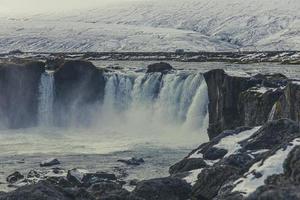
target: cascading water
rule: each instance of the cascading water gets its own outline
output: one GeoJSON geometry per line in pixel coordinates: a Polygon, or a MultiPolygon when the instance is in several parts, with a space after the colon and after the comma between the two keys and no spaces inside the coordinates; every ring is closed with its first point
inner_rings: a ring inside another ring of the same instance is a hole
{"type": "Polygon", "coordinates": [[[103,120],[110,119],[106,124],[113,123],[112,126],[121,127],[122,130],[131,128],[140,132],[152,130],[153,132],[170,131],[179,131],[179,129],[183,131],[196,131],[200,129],[205,130],[208,122],[208,115],[207,111],[208,99],[206,83],[201,73],[193,72],[181,72],[177,72],[163,75],[159,73],[144,74],[144,73],[129,74],[119,73],[110,73],[106,74],[106,82],[105,95],[102,112],[103,120]],[[112,119],[115,123],[111,122],[112,119]]]}
{"type": "Polygon", "coordinates": [[[53,112],[54,92],[54,74],[51,72],[46,72],[41,75],[40,85],[39,86],[39,91],[40,95],[39,99],[38,118],[40,127],[41,126],[52,126],[53,124],[53,112]]]}

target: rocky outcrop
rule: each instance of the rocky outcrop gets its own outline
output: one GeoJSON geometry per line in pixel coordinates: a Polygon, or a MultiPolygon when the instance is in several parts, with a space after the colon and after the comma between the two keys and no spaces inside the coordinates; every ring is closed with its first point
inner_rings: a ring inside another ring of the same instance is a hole
{"type": "Polygon", "coordinates": [[[97,102],[101,102],[104,94],[105,82],[103,74],[103,70],[97,68],[91,63],[86,61],[74,60],[67,60],[60,66],[58,68],[54,75],[55,79],[55,95],[54,106],[55,124],[59,126],[73,125],[80,120],[81,124],[87,123],[88,125],[91,113],[96,108],[92,106],[97,102]]]}
{"type": "Polygon", "coordinates": [[[287,118],[300,122],[300,81],[290,81],[286,88],[285,87],[284,93],[276,104],[274,105],[275,107],[274,119],[287,118]]]}
{"type": "Polygon", "coordinates": [[[0,63],[0,127],[5,128],[24,128],[33,126],[37,124],[38,105],[39,91],[39,86],[41,74],[44,72],[44,63],[42,62],[27,60],[5,63],[0,63]]]}
{"type": "Polygon", "coordinates": [[[204,73],[204,76],[208,86],[209,106],[209,124],[208,133],[210,138],[214,137],[218,134],[225,130],[233,129],[242,126],[254,126],[261,125],[267,121],[270,112],[275,102],[279,99],[283,92],[279,87],[287,85],[287,78],[281,74],[265,75],[258,74],[258,75],[252,77],[248,76],[230,75],[223,70],[217,69],[204,73]]]}
{"type": "Polygon", "coordinates": [[[167,72],[172,70],[174,69],[169,63],[161,62],[160,63],[156,63],[152,64],[147,67],[147,73],[159,72],[163,73],[167,73],[167,72]]]}
{"type": "MultiPolygon", "coordinates": [[[[268,177],[281,172],[279,171],[265,170],[272,168],[280,169],[286,159],[284,166],[284,171],[289,177],[293,176],[294,183],[289,185],[295,184],[298,180],[298,153],[292,152],[300,152],[299,150],[290,151],[300,142],[300,128],[298,123],[288,119],[282,119],[275,121],[268,122],[261,127],[248,128],[250,127],[243,127],[230,131],[225,131],[220,134],[209,142],[201,145],[181,161],[170,168],[171,176],[183,176],[182,172],[187,173],[187,168],[191,172],[187,174],[185,179],[190,181],[192,185],[192,199],[198,200],[217,199],[234,199],[241,200],[247,198],[246,191],[254,192],[256,187],[261,186],[257,183],[264,183],[268,177]],[[197,160],[205,163],[197,168],[193,163],[197,160]],[[221,152],[212,155],[211,152],[221,152]],[[291,151],[287,159],[286,156],[291,151]]],[[[280,178],[277,182],[282,182],[280,178]]]]}

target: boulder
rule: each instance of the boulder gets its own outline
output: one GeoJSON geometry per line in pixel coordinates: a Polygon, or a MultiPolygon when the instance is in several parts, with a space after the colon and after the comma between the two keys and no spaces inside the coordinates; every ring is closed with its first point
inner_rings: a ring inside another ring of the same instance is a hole
{"type": "Polygon", "coordinates": [[[71,169],[73,170],[69,170],[67,174],[67,180],[76,186],[81,186],[88,187],[93,184],[101,182],[110,181],[117,181],[117,179],[115,175],[113,174],[102,172],[91,173],[85,170],[77,169],[71,169]]]}
{"type": "Polygon", "coordinates": [[[231,166],[221,165],[217,165],[210,168],[206,168],[202,170],[200,174],[198,176],[198,180],[192,189],[192,199],[202,199],[200,200],[212,199],[217,196],[219,191],[224,184],[228,181],[239,174],[239,169],[231,166]]]}
{"type": "Polygon", "coordinates": [[[140,165],[144,163],[145,162],[143,158],[133,158],[135,157],[132,158],[127,160],[125,159],[120,159],[116,161],[121,162],[126,164],[129,165],[140,165]]]}
{"type": "Polygon", "coordinates": [[[57,199],[62,200],[74,200],[74,199],[67,196],[65,194],[61,189],[45,181],[44,181],[39,182],[39,183],[22,187],[14,191],[1,195],[0,196],[0,200],[9,200],[7,199],[14,200],[53,200],[57,199]]]}
{"type": "Polygon", "coordinates": [[[25,178],[24,177],[24,176],[19,172],[17,171],[9,175],[6,179],[8,183],[12,184],[17,182],[25,178]]]}
{"type": "Polygon", "coordinates": [[[152,64],[147,67],[147,73],[153,73],[155,72],[166,73],[174,69],[169,63],[161,62],[160,63],[156,63],[152,64]]]}
{"type": "Polygon", "coordinates": [[[60,164],[60,161],[59,160],[55,158],[51,158],[51,159],[46,160],[40,163],[40,166],[43,167],[48,167],[58,165],[60,164]]]}
{"type": "Polygon", "coordinates": [[[148,180],[139,182],[136,187],[132,193],[132,197],[133,196],[146,200],[185,200],[189,199],[191,190],[191,186],[189,184],[182,180],[178,178],[171,177],[167,177],[165,178],[161,178],[148,180]]]}

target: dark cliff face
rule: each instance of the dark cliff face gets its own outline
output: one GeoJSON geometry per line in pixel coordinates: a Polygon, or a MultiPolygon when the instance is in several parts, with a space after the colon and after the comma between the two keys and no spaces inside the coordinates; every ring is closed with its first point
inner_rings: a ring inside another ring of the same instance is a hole
{"type": "Polygon", "coordinates": [[[299,122],[300,120],[300,82],[298,81],[291,81],[287,86],[284,91],[284,93],[276,104],[276,110],[274,114],[274,118],[277,119],[284,118],[288,118],[299,122]]]}
{"type": "Polygon", "coordinates": [[[39,84],[41,75],[44,71],[44,63],[35,61],[25,61],[17,63],[8,63],[0,64],[0,111],[1,127],[6,128],[24,128],[33,126],[37,124],[38,105],[39,91],[39,84]]]}
{"type": "Polygon", "coordinates": [[[55,124],[59,126],[71,125],[71,123],[75,123],[79,121],[88,123],[89,119],[89,115],[92,110],[91,106],[100,101],[102,101],[104,93],[105,82],[102,70],[95,67],[92,63],[85,61],[73,61],[66,61],[61,65],[60,65],[54,75],[55,79],[55,95],[54,106],[55,124]]]}
{"type": "Polygon", "coordinates": [[[232,76],[225,73],[224,70],[218,69],[216,70],[212,70],[204,74],[204,76],[208,86],[209,106],[209,124],[208,133],[210,138],[212,139],[224,130],[233,129],[242,126],[253,126],[260,125],[267,121],[270,112],[275,102],[282,96],[283,92],[279,87],[286,85],[286,77],[278,74],[270,76],[268,75],[259,75],[252,77],[248,77],[232,76]]]}

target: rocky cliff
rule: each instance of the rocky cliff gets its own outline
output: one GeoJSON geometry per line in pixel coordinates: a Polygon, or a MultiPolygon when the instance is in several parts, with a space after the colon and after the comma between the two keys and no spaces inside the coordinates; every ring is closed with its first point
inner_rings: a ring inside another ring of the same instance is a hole
{"type": "Polygon", "coordinates": [[[43,62],[33,61],[28,60],[24,60],[21,62],[6,62],[0,64],[0,122],[1,122],[0,126],[3,128],[21,128],[33,126],[37,124],[38,101],[39,93],[39,85],[41,74],[45,71],[43,62]]]}
{"type": "Polygon", "coordinates": [[[282,88],[287,84],[287,78],[283,75],[280,74],[266,75],[259,74],[255,76],[244,76],[227,74],[224,70],[218,69],[209,71],[204,74],[208,86],[209,104],[209,124],[208,133],[210,138],[214,138],[218,134],[225,130],[243,126],[251,126],[260,125],[267,121],[271,110],[275,102],[282,96],[283,92],[282,88]]]}

